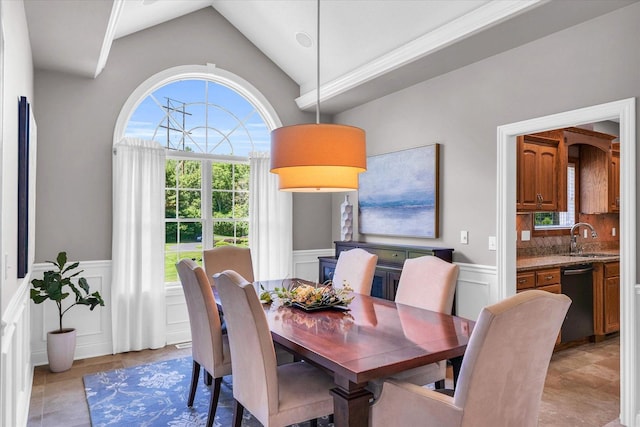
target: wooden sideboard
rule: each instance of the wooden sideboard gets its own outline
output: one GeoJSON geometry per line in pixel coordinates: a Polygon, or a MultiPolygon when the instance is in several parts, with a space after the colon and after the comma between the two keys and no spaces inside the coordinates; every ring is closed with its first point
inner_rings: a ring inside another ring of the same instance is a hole
{"type": "Polygon", "coordinates": [[[373,281],[371,296],[394,300],[397,287],[405,260],[425,256],[436,256],[448,262],[452,262],[453,249],[448,248],[392,245],[369,243],[353,241],[346,242],[340,241],[335,241],[335,257],[319,257],[319,283],[332,279],[340,252],[356,248],[360,248],[378,255],[378,259],[373,281]]]}

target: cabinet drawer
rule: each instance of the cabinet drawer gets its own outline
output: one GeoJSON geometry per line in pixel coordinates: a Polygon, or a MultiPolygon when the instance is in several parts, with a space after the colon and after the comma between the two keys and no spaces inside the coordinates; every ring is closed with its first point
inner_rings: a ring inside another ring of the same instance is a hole
{"type": "Polygon", "coordinates": [[[406,256],[406,251],[399,251],[383,249],[369,249],[369,252],[378,255],[378,263],[388,263],[403,264],[405,260],[406,256]]]}
{"type": "Polygon", "coordinates": [[[560,284],[560,270],[561,269],[557,268],[552,269],[540,270],[536,272],[536,283],[537,287],[556,284],[560,284]]]}
{"type": "Polygon", "coordinates": [[[556,294],[560,294],[561,292],[561,286],[560,284],[556,284],[554,285],[548,285],[540,287],[537,287],[538,290],[540,290],[556,294]]]}
{"type": "Polygon", "coordinates": [[[527,273],[523,273],[517,274],[516,290],[520,290],[527,289],[535,287],[535,272],[529,272],[527,273]]]}
{"type": "Polygon", "coordinates": [[[619,262],[614,262],[610,263],[605,263],[604,266],[604,273],[606,278],[612,277],[619,276],[619,262]]]}

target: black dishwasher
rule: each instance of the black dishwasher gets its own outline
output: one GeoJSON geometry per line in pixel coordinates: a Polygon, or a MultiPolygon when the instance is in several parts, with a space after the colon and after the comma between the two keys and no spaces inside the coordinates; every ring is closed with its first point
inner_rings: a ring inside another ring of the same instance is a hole
{"type": "Polygon", "coordinates": [[[561,330],[561,342],[567,342],[580,339],[594,335],[593,312],[593,288],[592,284],[593,278],[592,274],[593,270],[592,264],[579,264],[561,268],[562,275],[561,280],[562,293],[571,298],[572,302],[569,308],[561,330]]]}

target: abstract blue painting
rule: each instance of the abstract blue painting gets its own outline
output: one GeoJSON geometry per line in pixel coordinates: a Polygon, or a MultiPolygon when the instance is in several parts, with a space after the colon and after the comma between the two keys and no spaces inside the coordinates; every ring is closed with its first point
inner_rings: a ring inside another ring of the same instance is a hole
{"type": "Polygon", "coordinates": [[[427,238],[438,238],[438,182],[439,144],[425,146],[381,155],[367,157],[367,171],[359,175],[358,203],[359,207],[359,233],[427,238]]]}

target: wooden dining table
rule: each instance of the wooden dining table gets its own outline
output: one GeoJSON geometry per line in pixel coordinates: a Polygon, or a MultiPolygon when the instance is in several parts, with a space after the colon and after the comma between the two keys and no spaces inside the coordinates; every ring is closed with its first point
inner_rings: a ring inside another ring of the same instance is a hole
{"type": "MultiPolygon", "coordinates": [[[[316,311],[308,311],[289,306],[265,305],[265,311],[273,340],[290,351],[332,373],[335,385],[331,392],[334,399],[334,426],[339,427],[367,427],[372,393],[365,388],[369,381],[386,377],[408,369],[448,359],[461,360],[469,340],[474,322],[463,318],[417,308],[370,296],[357,294],[348,306],[348,310],[332,309],[316,311]]],[[[271,289],[289,284],[280,280],[256,282],[257,288],[271,289]]]]}

